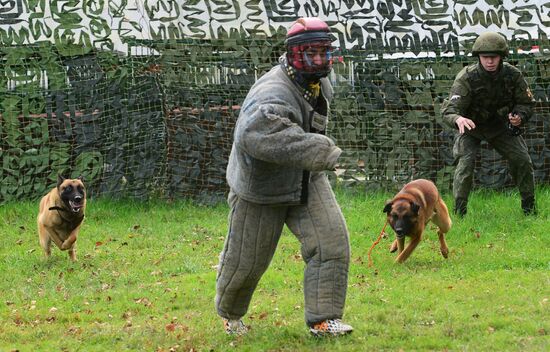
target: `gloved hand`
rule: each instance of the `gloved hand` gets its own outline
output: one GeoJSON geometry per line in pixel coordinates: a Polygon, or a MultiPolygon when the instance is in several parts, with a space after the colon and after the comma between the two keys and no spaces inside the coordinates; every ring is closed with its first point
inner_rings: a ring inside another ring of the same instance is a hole
{"type": "Polygon", "coordinates": [[[522,130],[519,126],[521,125],[522,119],[521,115],[514,111],[508,114],[509,121],[507,126],[509,136],[517,136],[521,135],[523,131],[522,130]]]}

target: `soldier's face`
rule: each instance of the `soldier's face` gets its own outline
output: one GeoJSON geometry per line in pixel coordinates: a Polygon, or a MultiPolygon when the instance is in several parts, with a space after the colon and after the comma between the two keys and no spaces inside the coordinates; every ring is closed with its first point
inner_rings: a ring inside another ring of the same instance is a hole
{"type": "Polygon", "coordinates": [[[484,69],[489,72],[495,72],[498,70],[501,59],[502,58],[498,55],[494,54],[480,54],[479,57],[480,62],[484,69]]]}

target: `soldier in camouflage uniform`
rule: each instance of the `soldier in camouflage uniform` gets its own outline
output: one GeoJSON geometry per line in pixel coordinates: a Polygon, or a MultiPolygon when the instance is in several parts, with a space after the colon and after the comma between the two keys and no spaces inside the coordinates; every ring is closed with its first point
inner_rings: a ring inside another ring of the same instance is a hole
{"type": "Polygon", "coordinates": [[[345,220],[324,171],[333,170],[342,151],[325,133],[332,91],[331,83],[326,77],[332,69],[331,40],[327,24],[317,18],[300,18],[287,31],[287,53],[280,58],[280,62],[255,83],[245,98],[236,124],[232,149],[227,168],[227,179],[230,189],[228,200],[230,207],[228,236],[221,254],[218,270],[215,301],[217,312],[223,319],[226,333],[243,335],[248,329],[241,319],[246,313],[257,285],[270,263],[285,225],[300,240],[302,257],[305,263],[304,280],[305,321],[313,335],[343,335],[351,332],[353,328],[340,320],[344,312],[350,256],[349,236],[345,220]]]}
{"type": "Polygon", "coordinates": [[[521,194],[521,206],[525,214],[535,213],[534,180],[534,172],[533,165],[520,129],[531,117],[534,98],[521,72],[513,66],[502,61],[508,55],[508,45],[506,39],[498,33],[487,32],[480,35],[474,43],[472,54],[479,57],[479,62],[466,67],[459,72],[451,88],[449,96],[441,107],[444,121],[450,126],[458,129],[453,151],[457,164],[454,176],[453,191],[455,202],[454,212],[461,217],[467,213],[467,203],[473,180],[474,162],[482,140],[486,141],[503,157],[508,161],[511,175],[521,194]]]}

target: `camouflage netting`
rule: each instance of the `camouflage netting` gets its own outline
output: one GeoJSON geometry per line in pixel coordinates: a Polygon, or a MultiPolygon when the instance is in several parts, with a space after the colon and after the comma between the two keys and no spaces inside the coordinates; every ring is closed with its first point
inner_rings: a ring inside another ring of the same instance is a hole
{"type": "MultiPolygon", "coordinates": [[[[0,49],[0,59],[3,69],[0,73],[0,203],[13,200],[38,198],[54,185],[58,173],[72,177],[83,175],[91,196],[150,198],[192,198],[209,203],[222,199],[226,194],[225,169],[231,145],[233,127],[243,99],[254,81],[275,64],[283,50],[284,31],[273,28],[271,36],[249,30],[225,31],[220,26],[213,40],[201,38],[150,40],[125,39],[128,53],[118,53],[110,46],[67,45],[62,42],[39,41],[29,44],[9,31],[3,31],[0,22],[0,38],[4,44],[0,49]]],[[[335,89],[329,133],[344,151],[338,170],[332,177],[342,185],[366,190],[383,189],[393,190],[413,178],[430,178],[443,190],[450,190],[453,171],[452,144],[454,132],[443,127],[439,110],[457,72],[475,59],[468,57],[476,32],[459,41],[450,27],[434,31],[439,25],[435,13],[424,18],[431,41],[411,30],[399,40],[381,36],[375,27],[351,27],[345,36],[340,29],[343,23],[329,21],[341,43],[355,43],[342,49],[343,62],[337,63],[331,76],[335,89]]],[[[550,184],[550,60],[546,35],[541,31],[538,39],[509,39],[512,50],[508,60],[523,70],[537,101],[535,113],[524,133],[535,168],[536,183],[550,184]]],[[[505,162],[484,143],[477,166],[475,184],[479,187],[502,188],[512,185],[505,162]]],[[[475,11],[472,16],[458,11],[456,21],[462,26],[492,20],[475,11]]],[[[268,12],[267,17],[289,21],[297,16],[268,12]]],[[[398,18],[389,8],[378,7],[378,11],[388,18],[398,18]]],[[[403,33],[409,23],[395,21],[395,32],[403,33]]],[[[107,24],[100,21],[103,31],[107,33],[107,24]]],[[[503,17],[495,13],[494,24],[503,17]]],[[[376,9],[362,10],[365,14],[376,9]]]]}

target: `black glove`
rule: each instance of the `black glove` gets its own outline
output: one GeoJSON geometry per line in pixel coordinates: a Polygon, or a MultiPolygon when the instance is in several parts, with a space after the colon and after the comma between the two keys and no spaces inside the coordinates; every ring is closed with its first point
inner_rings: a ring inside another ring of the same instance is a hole
{"type": "MultiPolygon", "coordinates": [[[[523,131],[519,126],[515,126],[508,122],[507,127],[507,131],[509,136],[520,136],[523,132],[523,131]]],[[[514,111],[510,114],[520,116],[522,119],[523,121],[523,118],[521,114],[515,111],[514,111]]]]}

